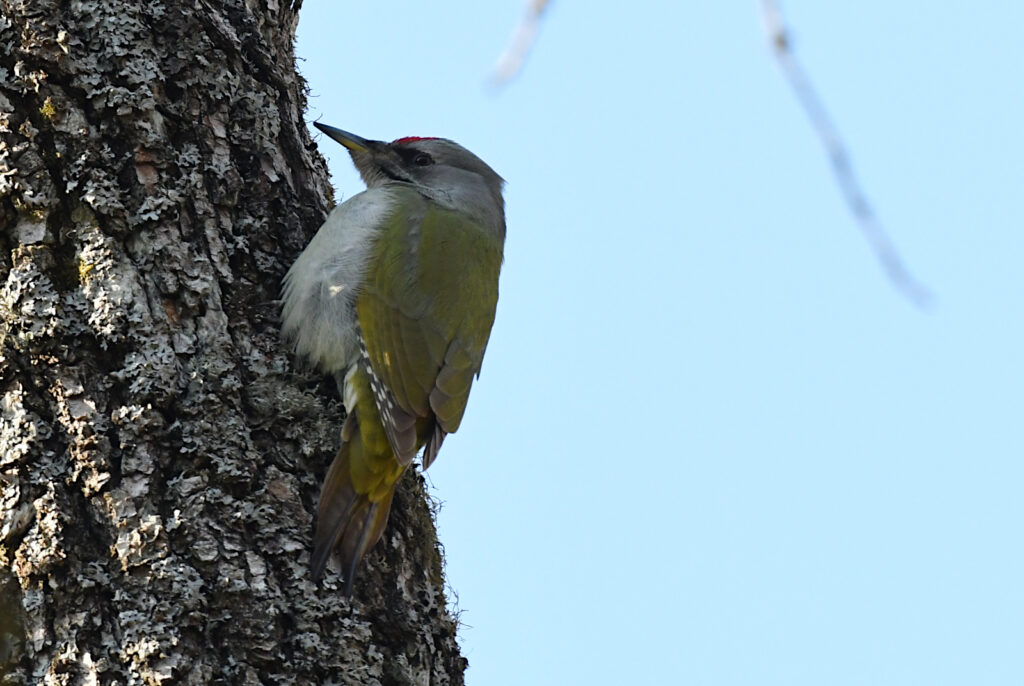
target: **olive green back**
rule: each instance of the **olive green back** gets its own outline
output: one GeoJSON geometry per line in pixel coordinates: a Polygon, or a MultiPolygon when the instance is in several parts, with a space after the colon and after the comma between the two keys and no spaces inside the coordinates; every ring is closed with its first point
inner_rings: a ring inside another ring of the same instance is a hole
{"type": "MultiPolygon", "coordinates": [[[[364,285],[357,301],[357,311],[370,368],[390,396],[391,406],[380,411],[399,462],[405,465],[434,433],[434,454],[444,434],[455,432],[462,420],[474,376],[478,375],[495,315],[502,250],[501,240],[461,214],[436,205],[410,188],[396,191],[398,206],[379,235],[364,285]]],[[[428,464],[433,454],[423,460],[428,464]]]]}

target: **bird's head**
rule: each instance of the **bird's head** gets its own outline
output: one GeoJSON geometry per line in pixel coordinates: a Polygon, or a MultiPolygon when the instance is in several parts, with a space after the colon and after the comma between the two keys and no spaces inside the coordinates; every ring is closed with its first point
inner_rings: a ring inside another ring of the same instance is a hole
{"type": "Polygon", "coordinates": [[[346,148],[366,185],[370,189],[394,183],[410,184],[442,204],[478,215],[489,223],[498,219],[503,234],[504,224],[503,179],[488,165],[470,151],[449,139],[428,137],[406,137],[387,142],[370,140],[330,126],[314,123],[316,127],[346,148]]]}

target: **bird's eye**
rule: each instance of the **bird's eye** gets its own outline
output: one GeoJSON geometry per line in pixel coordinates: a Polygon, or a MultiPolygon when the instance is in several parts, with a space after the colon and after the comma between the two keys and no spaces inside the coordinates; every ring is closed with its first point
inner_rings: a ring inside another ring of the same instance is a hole
{"type": "Polygon", "coordinates": [[[423,153],[419,153],[413,160],[415,165],[422,166],[427,166],[433,164],[433,160],[429,154],[423,153]]]}

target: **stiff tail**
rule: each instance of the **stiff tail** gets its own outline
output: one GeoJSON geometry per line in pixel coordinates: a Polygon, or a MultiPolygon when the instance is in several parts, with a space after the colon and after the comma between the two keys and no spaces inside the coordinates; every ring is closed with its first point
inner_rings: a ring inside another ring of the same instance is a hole
{"type": "Polygon", "coordinates": [[[345,581],[345,595],[351,595],[355,573],[361,559],[379,540],[386,526],[397,480],[404,470],[399,466],[386,442],[383,451],[368,450],[360,430],[346,422],[342,444],[328,472],[321,492],[311,565],[313,580],[320,578],[332,551],[337,545],[345,581]]]}

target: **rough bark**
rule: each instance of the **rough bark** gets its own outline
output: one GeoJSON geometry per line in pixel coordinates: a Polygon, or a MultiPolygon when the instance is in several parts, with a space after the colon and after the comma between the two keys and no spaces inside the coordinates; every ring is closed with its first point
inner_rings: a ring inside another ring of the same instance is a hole
{"type": "Polygon", "coordinates": [[[304,124],[305,86],[294,70],[293,41],[298,8],[274,0],[176,1],[0,0],[0,603],[0,684],[268,683],[461,684],[464,667],[443,592],[441,558],[421,477],[410,473],[403,481],[385,538],[364,564],[352,601],[342,598],[336,574],[319,586],[310,582],[307,566],[318,486],[337,446],[342,410],[332,383],[315,374],[297,373],[278,335],[278,296],[282,274],[325,216],[332,198],[327,173],[304,124]]]}

